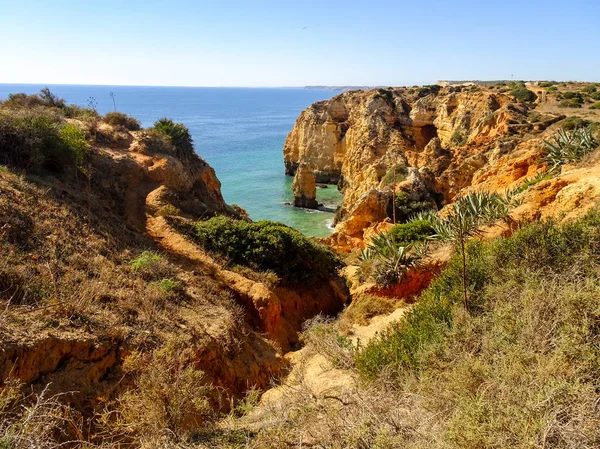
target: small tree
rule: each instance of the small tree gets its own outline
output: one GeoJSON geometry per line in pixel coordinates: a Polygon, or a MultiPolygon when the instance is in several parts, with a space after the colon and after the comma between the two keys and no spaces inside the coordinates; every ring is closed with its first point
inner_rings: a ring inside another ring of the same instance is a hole
{"type": "Polygon", "coordinates": [[[431,224],[436,234],[431,237],[434,239],[451,242],[460,253],[462,265],[462,285],[464,304],[465,309],[468,309],[467,277],[466,268],[466,242],[468,238],[482,234],[481,227],[495,222],[500,219],[507,219],[512,208],[516,205],[515,197],[516,191],[506,191],[505,197],[496,193],[482,192],[472,192],[456,201],[446,216],[440,217],[430,215],[431,224]]]}

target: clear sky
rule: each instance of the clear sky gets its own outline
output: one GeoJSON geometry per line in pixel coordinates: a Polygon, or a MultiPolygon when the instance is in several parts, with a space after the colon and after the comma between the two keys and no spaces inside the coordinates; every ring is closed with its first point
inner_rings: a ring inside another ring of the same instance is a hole
{"type": "Polygon", "coordinates": [[[97,84],[209,86],[388,85],[428,84],[441,79],[542,79],[600,81],[600,0],[541,0],[367,1],[307,0],[281,1],[97,0],[0,0],[0,83],[97,84]]]}

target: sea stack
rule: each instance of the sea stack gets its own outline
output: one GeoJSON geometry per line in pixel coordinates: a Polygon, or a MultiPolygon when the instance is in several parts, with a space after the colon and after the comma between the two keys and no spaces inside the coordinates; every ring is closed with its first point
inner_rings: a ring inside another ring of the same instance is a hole
{"type": "Polygon", "coordinates": [[[293,205],[296,207],[316,209],[318,205],[316,198],[316,186],[315,177],[306,163],[301,163],[298,167],[292,184],[292,188],[294,195],[293,205]]]}

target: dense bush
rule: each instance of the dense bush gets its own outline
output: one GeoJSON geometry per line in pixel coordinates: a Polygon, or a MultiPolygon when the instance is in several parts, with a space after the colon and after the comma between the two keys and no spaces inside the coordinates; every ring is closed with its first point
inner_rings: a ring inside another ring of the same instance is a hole
{"type": "Polygon", "coordinates": [[[387,89],[379,88],[372,98],[375,99],[381,98],[383,99],[390,104],[393,104],[394,99],[393,96],[393,92],[391,89],[387,89]]]}
{"type": "Polygon", "coordinates": [[[123,113],[119,112],[108,112],[104,117],[104,121],[109,124],[115,126],[121,126],[131,131],[135,131],[140,129],[140,124],[138,120],[123,113]]]}
{"type": "Polygon", "coordinates": [[[596,100],[600,100],[600,92],[597,92],[591,95],[591,99],[596,100]]]}
{"type": "Polygon", "coordinates": [[[592,109],[600,109],[600,102],[597,102],[595,103],[589,107],[592,109]]]}
{"type": "Polygon", "coordinates": [[[426,85],[422,87],[417,89],[417,94],[418,98],[421,98],[431,94],[436,95],[438,94],[441,89],[441,86],[437,85],[426,85]]]}
{"type": "Polygon", "coordinates": [[[182,124],[176,123],[169,119],[165,118],[161,118],[154,124],[153,129],[156,131],[168,136],[176,151],[178,157],[189,157],[194,155],[194,147],[192,138],[188,128],[182,124]]]}
{"type": "Polygon", "coordinates": [[[593,85],[588,85],[581,89],[582,92],[590,94],[597,92],[597,88],[593,85]]]}
{"type": "Polygon", "coordinates": [[[82,163],[89,150],[89,145],[83,132],[75,125],[65,123],[60,114],[44,108],[27,109],[8,111],[0,111],[0,162],[7,164],[11,164],[27,169],[45,167],[61,172],[71,169],[82,163]]]}
{"type": "Polygon", "coordinates": [[[341,260],[328,248],[306,237],[296,230],[280,223],[268,221],[248,222],[220,216],[199,222],[194,225],[193,239],[207,250],[226,257],[231,264],[247,266],[262,271],[270,270],[274,272],[285,280],[299,282],[309,280],[328,278],[335,275],[338,268],[342,266],[341,260]]]}
{"type": "MultiPolygon", "coordinates": [[[[488,242],[470,241],[467,247],[468,286],[472,300],[476,305],[475,314],[487,314],[493,306],[489,301],[489,291],[503,288],[508,283],[526,283],[530,279],[558,279],[576,270],[576,278],[586,275],[594,277],[600,263],[600,214],[593,212],[578,221],[562,225],[549,221],[535,223],[517,231],[510,239],[497,239],[488,242]]],[[[449,263],[444,271],[422,295],[420,300],[404,318],[374,339],[357,355],[356,362],[359,372],[367,378],[373,379],[384,373],[397,377],[407,370],[419,370],[431,352],[450,332],[457,315],[463,314],[461,307],[461,263],[457,254],[449,263]]]]}
{"type": "Polygon", "coordinates": [[[395,202],[396,214],[396,218],[398,222],[402,222],[406,221],[415,214],[433,209],[432,203],[428,201],[413,199],[408,193],[401,191],[396,194],[395,202]]]}
{"type": "Polygon", "coordinates": [[[415,221],[399,224],[392,227],[389,232],[400,246],[405,246],[411,243],[423,241],[435,233],[429,221],[423,220],[417,220],[415,221]]]}
{"type": "Polygon", "coordinates": [[[514,87],[510,91],[510,95],[514,97],[517,101],[522,102],[526,102],[535,101],[537,97],[533,92],[526,88],[525,84],[521,83],[516,83],[514,87]]]}

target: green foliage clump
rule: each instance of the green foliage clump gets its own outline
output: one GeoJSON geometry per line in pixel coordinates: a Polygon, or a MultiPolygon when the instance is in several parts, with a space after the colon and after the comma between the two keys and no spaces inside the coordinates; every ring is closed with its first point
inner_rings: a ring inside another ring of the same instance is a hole
{"type": "Polygon", "coordinates": [[[571,131],[580,128],[588,127],[591,122],[576,116],[570,116],[566,118],[561,122],[562,128],[566,131],[571,131]]]}
{"type": "Polygon", "coordinates": [[[389,232],[400,246],[406,246],[412,243],[425,241],[429,237],[434,234],[434,230],[429,221],[425,220],[416,220],[414,221],[410,221],[406,223],[397,224],[392,227],[389,232]]]}
{"type": "Polygon", "coordinates": [[[558,88],[555,86],[551,86],[546,89],[548,93],[549,92],[553,92],[558,91],[558,88]]]}
{"type": "Polygon", "coordinates": [[[600,102],[598,102],[594,103],[594,104],[590,106],[590,109],[600,109],[600,102]]]}
{"type": "Polygon", "coordinates": [[[34,108],[9,111],[0,109],[0,162],[15,165],[27,169],[49,168],[58,172],[64,172],[77,167],[82,162],[89,151],[89,145],[83,132],[75,125],[66,123],[62,116],[50,110],[42,108],[34,108]]]}
{"type": "Polygon", "coordinates": [[[438,94],[441,89],[441,86],[437,85],[426,85],[422,87],[417,89],[417,97],[420,98],[424,97],[431,94],[436,95],[438,94]]]}
{"type": "MultiPolygon", "coordinates": [[[[456,333],[455,327],[462,327],[464,332],[481,318],[491,320],[485,331],[490,336],[503,330],[497,327],[500,315],[494,315],[495,311],[514,301],[513,311],[502,319],[510,318],[516,330],[523,327],[519,325],[523,307],[530,307],[531,316],[542,312],[546,320],[551,316],[545,297],[533,292],[522,298],[525,302],[517,304],[515,292],[520,292],[533,278],[539,283],[552,283],[560,285],[561,278],[580,280],[582,276],[594,277],[600,261],[600,214],[593,212],[580,220],[560,225],[551,220],[534,223],[517,231],[510,239],[498,238],[488,242],[472,240],[466,244],[468,290],[476,307],[471,310],[475,313],[466,322],[464,312],[460,305],[462,299],[460,254],[455,255],[442,273],[421,296],[419,301],[404,318],[370,341],[356,356],[356,368],[366,379],[375,379],[384,372],[398,380],[405,372],[426,370],[429,364],[436,361],[435,350],[449,346],[448,338],[466,339],[465,334],[456,333]],[[494,303],[495,293],[500,290],[505,291],[504,303],[494,303]],[[484,318],[488,315],[496,318],[484,318]]],[[[591,316],[576,315],[569,318],[575,320],[569,325],[586,327],[591,316]]],[[[514,329],[512,334],[505,334],[501,340],[491,340],[516,348],[514,329]]],[[[592,346],[596,345],[596,357],[600,356],[597,335],[585,337],[592,346]]],[[[565,335],[580,335],[572,328],[567,328],[565,335]]],[[[596,305],[591,305],[596,308],[595,319],[600,326],[600,317],[596,305]]],[[[533,343],[529,336],[526,345],[533,343]]],[[[572,306],[582,308],[582,304],[572,306]]],[[[593,325],[587,332],[593,331],[593,325]]]]}
{"type": "Polygon", "coordinates": [[[518,102],[531,102],[536,100],[537,96],[531,91],[526,87],[524,83],[516,83],[510,91],[510,95],[514,97],[518,102]]]}
{"type": "MultiPolygon", "coordinates": [[[[451,138],[452,143],[458,146],[462,146],[466,144],[468,139],[468,136],[463,132],[459,129],[456,129],[452,135],[451,138]]],[[[493,114],[490,114],[489,118],[493,117],[493,114]]],[[[487,116],[486,119],[488,118],[487,116]]]]}
{"type": "Polygon", "coordinates": [[[403,163],[399,163],[390,168],[381,180],[381,187],[391,186],[394,181],[394,172],[395,174],[395,180],[397,184],[405,180],[408,172],[406,167],[403,163]]]}
{"type": "Polygon", "coordinates": [[[580,161],[583,157],[596,149],[598,145],[589,128],[579,128],[569,132],[563,129],[559,130],[550,140],[544,141],[545,147],[545,155],[543,160],[550,165],[550,172],[558,171],[565,163],[572,163],[580,161]]]}
{"type": "Polygon", "coordinates": [[[383,99],[390,104],[393,104],[394,99],[393,96],[393,92],[391,89],[387,89],[379,88],[372,98],[375,99],[379,99],[379,98],[383,99]]]}
{"type": "Polygon", "coordinates": [[[338,256],[326,247],[306,237],[298,231],[283,224],[270,221],[247,222],[220,216],[195,223],[192,238],[207,250],[226,257],[231,264],[247,266],[257,270],[274,272],[283,279],[294,282],[328,278],[335,276],[342,263],[338,256]]]}
{"type": "Polygon", "coordinates": [[[564,107],[568,107],[579,108],[584,104],[584,99],[580,92],[564,92],[562,95],[565,100],[561,101],[558,106],[564,107]]]}
{"type": "Polygon", "coordinates": [[[593,94],[593,93],[597,92],[597,90],[596,86],[592,85],[588,85],[581,89],[581,92],[589,94],[593,94]]]}
{"type": "Polygon", "coordinates": [[[151,251],[143,251],[139,256],[130,263],[130,268],[133,273],[138,273],[143,272],[149,269],[161,261],[161,257],[157,254],[151,251]]]}
{"type": "Polygon", "coordinates": [[[549,81],[545,81],[538,84],[540,85],[538,86],[546,88],[551,87],[555,84],[557,83],[549,81]]]}
{"type": "Polygon", "coordinates": [[[409,269],[417,265],[426,250],[426,246],[421,246],[415,247],[411,244],[403,246],[399,243],[391,233],[380,233],[373,237],[365,250],[361,251],[358,277],[363,281],[372,280],[381,287],[386,288],[398,283],[409,269]]]}
{"type": "Polygon", "coordinates": [[[600,100],[600,91],[598,92],[596,92],[591,95],[591,99],[596,100],[600,100]]]}
{"type": "Polygon", "coordinates": [[[76,164],[79,165],[83,162],[90,149],[90,145],[83,131],[77,126],[73,124],[67,123],[59,130],[58,134],[64,150],[71,154],[74,159],[76,164]]]}
{"type": "Polygon", "coordinates": [[[396,215],[397,221],[402,222],[406,221],[413,215],[433,209],[431,202],[427,201],[413,199],[409,194],[403,191],[401,191],[396,194],[394,205],[396,209],[396,215]]]}
{"type": "Polygon", "coordinates": [[[104,117],[104,121],[109,124],[113,126],[120,126],[125,128],[131,131],[136,131],[140,129],[140,124],[138,120],[123,113],[119,112],[108,112],[104,117]]]}
{"type": "Polygon", "coordinates": [[[153,129],[158,132],[163,134],[169,138],[176,151],[176,154],[180,157],[191,157],[194,153],[193,141],[189,130],[185,125],[173,122],[171,119],[161,118],[154,124],[153,129]]]}
{"type": "Polygon", "coordinates": [[[180,289],[180,283],[177,281],[173,280],[169,278],[165,278],[158,281],[154,284],[164,293],[168,295],[170,295],[174,293],[179,289],[180,289]]]}
{"type": "Polygon", "coordinates": [[[517,188],[516,193],[520,193],[525,191],[531,187],[541,182],[552,178],[552,174],[548,173],[549,172],[542,171],[532,178],[526,178],[517,188]]]}

